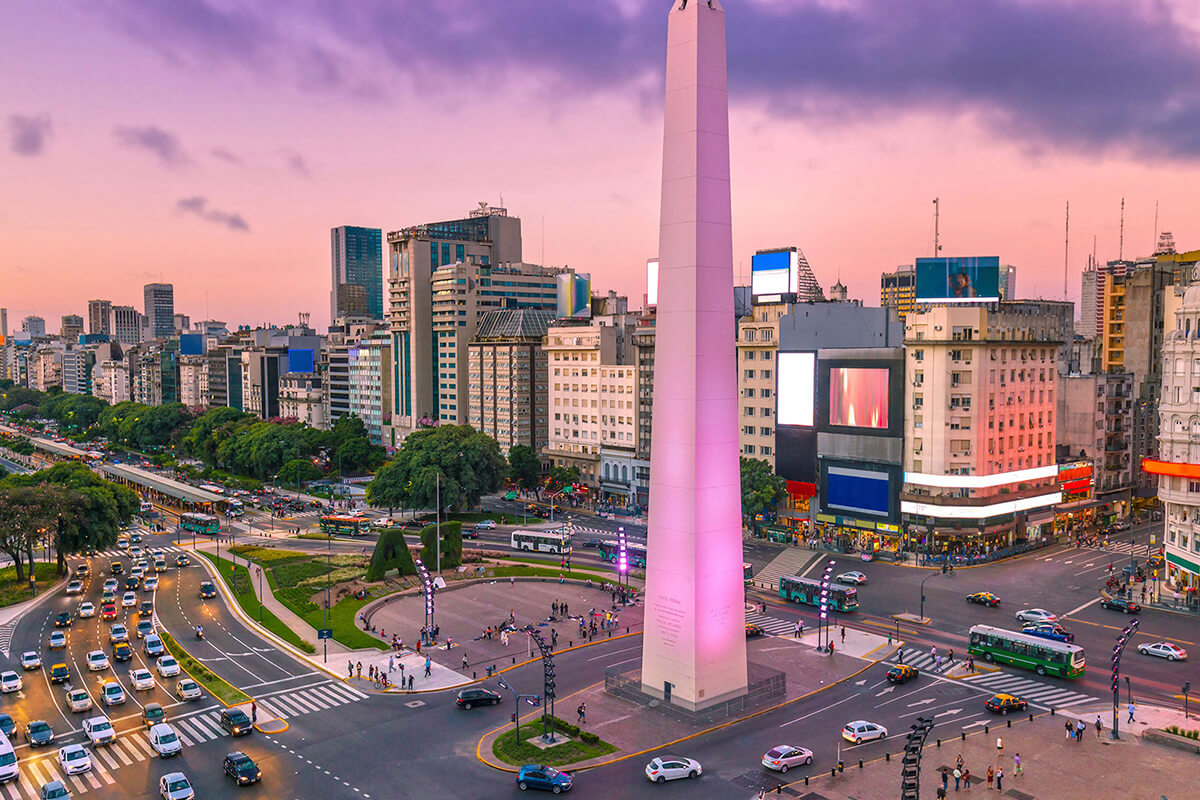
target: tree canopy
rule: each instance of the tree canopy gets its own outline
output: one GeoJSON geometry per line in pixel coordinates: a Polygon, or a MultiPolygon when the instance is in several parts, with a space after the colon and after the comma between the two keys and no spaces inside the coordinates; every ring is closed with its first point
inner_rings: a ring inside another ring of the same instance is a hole
{"type": "Polygon", "coordinates": [[[510,448],[508,458],[510,469],[510,476],[520,488],[528,490],[535,489],[539,484],[541,476],[541,463],[532,447],[524,445],[516,445],[510,448]]]}
{"type": "Polygon", "coordinates": [[[434,508],[440,482],[440,507],[459,510],[478,505],[481,495],[496,491],[501,485],[508,467],[494,439],[467,426],[447,426],[419,430],[407,437],[393,459],[381,467],[367,487],[368,502],[380,507],[434,508]]]}
{"type": "Polygon", "coordinates": [[[283,486],[294,485],[298,482],[302,483],[320,479],[324,474],[308,459],[293,459],[284,464],[280,469],[275,478],[276,485],[283,486]]]}
{"type": "Polygon", "coordinates": [[[741,478],[742,512],[744,520],[750,522],[759,514],[772,511],[787,497],[786,481],[774,473],[768,462],[743,456],[740,460],[741,478]]]}

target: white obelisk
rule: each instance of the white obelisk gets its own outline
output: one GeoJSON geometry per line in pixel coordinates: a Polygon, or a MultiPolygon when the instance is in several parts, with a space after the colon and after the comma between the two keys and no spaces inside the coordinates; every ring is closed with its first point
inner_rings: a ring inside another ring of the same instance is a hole
{"type": "Polygon", "coordinates": [[[641,680],[644,691],[694,711],[744,693],[747,686],[733,290],[725,25],[724,13],[717,0],[675,0],[668,21],[658,294],[645,619],[641,680]]]}

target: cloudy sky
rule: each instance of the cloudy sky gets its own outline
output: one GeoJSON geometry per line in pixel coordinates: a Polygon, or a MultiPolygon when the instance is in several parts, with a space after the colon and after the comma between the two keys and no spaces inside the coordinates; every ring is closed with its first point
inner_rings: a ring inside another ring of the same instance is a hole
{"type": "MultiPolygon", "coordinates": [[[[329,227],[353,223],[387,229],[464,215],[480,201],[501,202],[523,221],[526,259],[590,270],[595,289],[614,288],[641,302],[645,259],[656,254],[661,147],[661,97],[667,0],[294,0],[286,5],[240,0],[8,0],[0,67],[0,301],[13,321],[37,312],[55,328],[62,313],[84,313],[89,297],[141,306],[141,285],[161,279],[175,284],[177,311],[239,323],[287,322],[306,310],[321,327],[328,323],[329,227]]],[[[855,296],[877,305],[879,272],[933,251],[932,197],[941,197],[943,253],[996,256],[1018,266],[1021,295],[1062,298],[1064,204],[1071,201],[1070,298],[1094,244],[1101,260],[1118,256],[1120,198],[1126,198],[1124,254],[1137,257],[1153,250],[1156,200],[1161,230],[1172,230],[1181,249],[1200,248],[1193,194],[1200,148],[1200,3],[1177,0],[725,0],[729,40],[735,267],[745,271],[756,248],[798,245],[826,287],[840,277],[855,296]]]]}

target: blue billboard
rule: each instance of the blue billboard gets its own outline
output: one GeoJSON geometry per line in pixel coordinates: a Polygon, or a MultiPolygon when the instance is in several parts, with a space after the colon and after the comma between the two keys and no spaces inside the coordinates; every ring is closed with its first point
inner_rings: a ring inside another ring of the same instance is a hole
{"type": "Polygon", "coordinates": [[[183,355],[202,355],[204,352],[204,336],[201,334],[180,334],[180,353],[183,355]]]}
{"type": "Polygon", "coordinates": [[[830,466],[827,473],[826,492],[824,505],[825,509],[878,516],[889,516],[889,473],[879,471],[836,466],[830,466]]]}
{"type": "Polygon", "coordinates": [[[756,252],[752,258],[751,292],[753,296],[774,295],[786,295],[797,291],[798,275],[798,256],[795,250],[756,252]]]}
{"type": "Polygon", "coordinates": [[[999,257],[938,257],[934,258],[917,258],[915,267],[916,277],[915,302],[951,303],[999,302],[999,257]]]}
{"type": "Polygon", "coordinates": [[[315,371],[314,366],[314,351],[311,349],[288,349],[288,372],[293,373],[311,373],[315,371]]]}

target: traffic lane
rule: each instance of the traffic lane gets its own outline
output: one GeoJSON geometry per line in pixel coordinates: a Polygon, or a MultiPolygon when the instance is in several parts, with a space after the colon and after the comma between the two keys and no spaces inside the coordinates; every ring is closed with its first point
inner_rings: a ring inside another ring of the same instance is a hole
{"type": "Polygon", "coordinates": [[[16,726],[14,744],[22,743],[24,727],[31,721],[40,719],[48,722],[56,732],[69,729],[71,725],[69,715],[64,713],[57,696],[62,690],[50,683],[49,672],[52,664],[67,660],[63,650],[51,651],[48,647],[49,633],[54,630],[53,619],[58,612],[66,609],[64,596],[60,595],[22,618],[14,632],[11,655],[7,667],[22,676],[22,691],[0,695],[0,709],[11,715],[16,726]],[[41,669],[25,672],[20,665],[20,655],[26,650],[38,652],[44,664],[41,669]]]}

